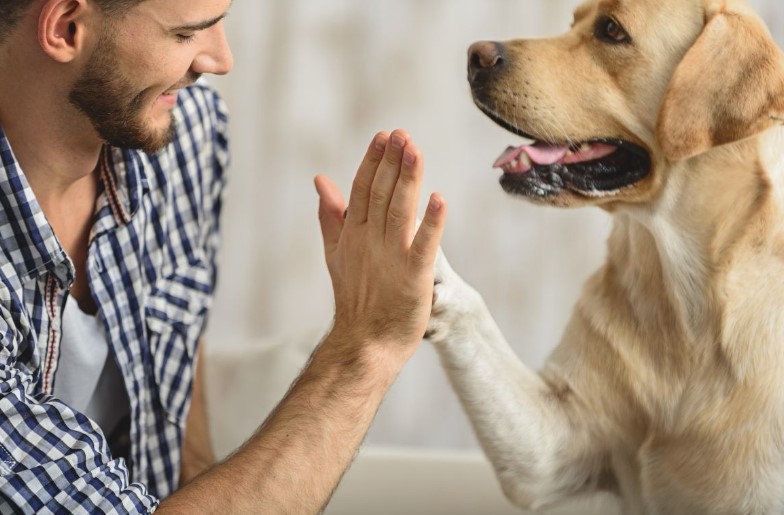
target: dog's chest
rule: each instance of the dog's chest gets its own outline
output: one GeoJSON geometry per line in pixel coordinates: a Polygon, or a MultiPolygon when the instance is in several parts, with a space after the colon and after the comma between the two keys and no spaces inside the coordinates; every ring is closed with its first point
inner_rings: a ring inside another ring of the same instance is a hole
{"type": "Polygon", "coordinates": [[[683,385],[683,396],[670,415],[659,419],[662,423],[651,429],[636,451],[613,453],[612,465],[626,505],[624,513],[663,513],[672,514],[713,513],[783,513],[784,509],[784,434],[784,395],[772,384],[761,381],[749,381],[742,384],[719,380],[714,372],[695,375],[683,385]]]}

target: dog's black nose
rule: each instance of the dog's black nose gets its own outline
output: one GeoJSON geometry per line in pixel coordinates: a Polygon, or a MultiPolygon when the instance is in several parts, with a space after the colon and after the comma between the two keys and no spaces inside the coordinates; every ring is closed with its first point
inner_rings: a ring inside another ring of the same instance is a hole
{"type": "Polygon", "coordinates": [[[502,69],[506,62],[504,46],[500,43],[488,41],[483,41],[472,44],[468,51],[468,79],[472,85],[478,80],[502,69]]]}

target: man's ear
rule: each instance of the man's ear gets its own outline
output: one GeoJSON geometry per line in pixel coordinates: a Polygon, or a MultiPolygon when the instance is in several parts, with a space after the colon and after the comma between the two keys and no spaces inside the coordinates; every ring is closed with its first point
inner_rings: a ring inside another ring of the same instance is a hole
{"type": "Polygon", "coordinates": [[[63,63],[72,61],[83,43],[83,22],[84,14],[87,9],[85,0],[48,0],[44,4],[38,19],[38,41],[44,52],[56,61],[63,63]]]}
{"type": "Polygon", "coordinates": [[[717,12],[711,14],[702,33],[678,66],[665,94],[656,127],[657,139],[667,158],[671,161],[687,159],[717,146],[741,140],[759,133],[775,124],[784,124],[784,57],[761,20],[750,14],[727,11],[723,5],[717,12]]]}

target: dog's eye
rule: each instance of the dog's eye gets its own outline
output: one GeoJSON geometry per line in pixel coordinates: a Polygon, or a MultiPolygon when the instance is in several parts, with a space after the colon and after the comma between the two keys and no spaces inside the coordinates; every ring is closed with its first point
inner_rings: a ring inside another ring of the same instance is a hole
{"type": "Polygon", "coordinates": [[[600,17],[597,21],[595,28],[595,36],[599,39],[608,43],[615,44],[623,44],[631,42],[631,38],[619,23],[610,17],[600,17]]]}

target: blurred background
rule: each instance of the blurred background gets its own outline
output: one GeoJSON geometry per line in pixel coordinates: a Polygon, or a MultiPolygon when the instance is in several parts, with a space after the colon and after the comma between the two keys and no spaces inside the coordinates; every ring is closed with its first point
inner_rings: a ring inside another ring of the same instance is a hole
{"type": "MultiPolygon", "coordinates": [[[[235,70],[228,77],[212,79],[232,111],[231,132],[234,158],[223,224],[224,240],[219,288],[208,332],[208,351],[217,358],[209,373],[210,387],[224,409],[243,414],[241,423],[221,426],[220,454],[243,441],[266,415],[266,408],[248,407],[247,398],[260,399],[263,407],[276,402],[330,324],[333,306],[329,279],[323,259],[313,178],[318,172],[331,176],[347,194],[357,166],[374,132],[402,127],[409,131],[425,153],[426,169],[423,205],[430,191],[442,192],[449,204],[449,220],[442,245],[454,268],[481,293],[517,354],[530,366],[537,369],[558,341],[585,279],[603,260],[611,218],[597,209],[566,211],[536,207],[502,193],[492,164],[498,154],[519,139],[494,125],[473,106],[466,81],[466,49],[474,40],[553,36],[569,29],[576,0],[255,0],[235,2],[225,23],[235,57],[235,70]],[[270,351],[263,360],[247,360],[242,371],[229,364],[259,350],[270,351]],[[242,399],[232,409],[231,398],[242,399]]],[[[428,450],[476,451],[479,447],[430,345],[425,341],[388,395],[367,438],[366,446],[392,446],[428,450]]],[[[752,0],[781,45],[784,41],[784,1],[752,0]]]]}

